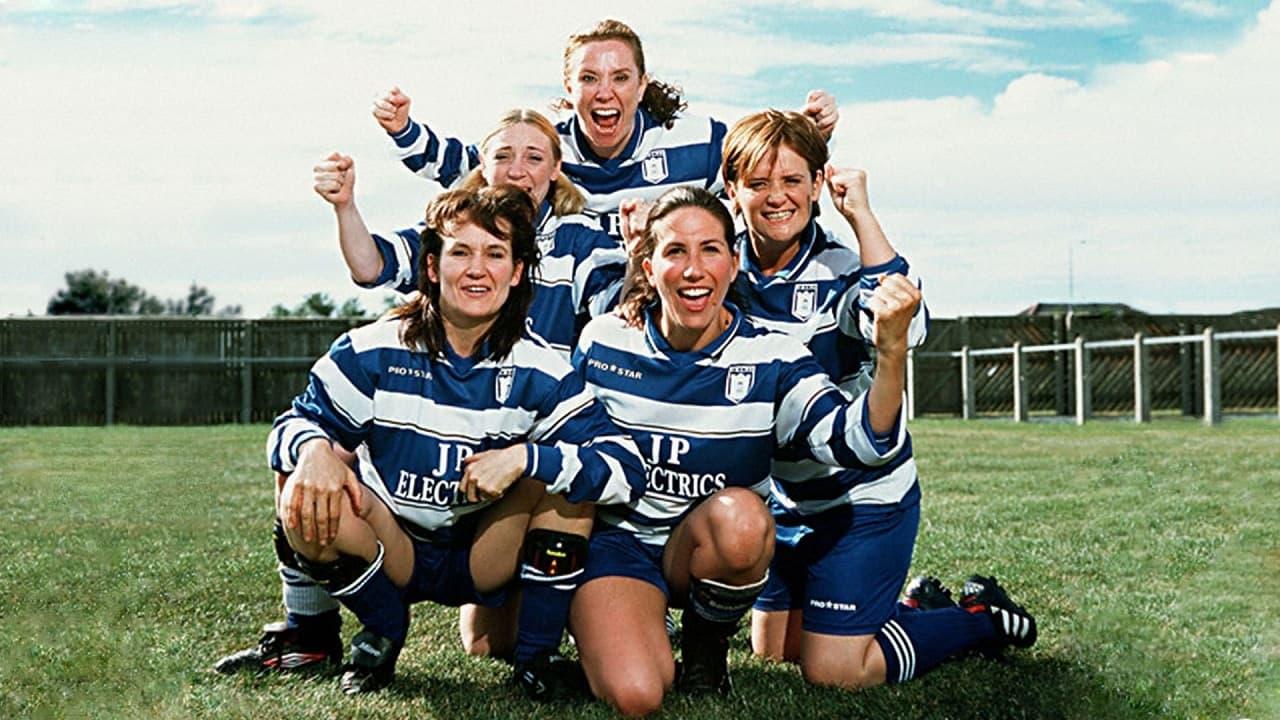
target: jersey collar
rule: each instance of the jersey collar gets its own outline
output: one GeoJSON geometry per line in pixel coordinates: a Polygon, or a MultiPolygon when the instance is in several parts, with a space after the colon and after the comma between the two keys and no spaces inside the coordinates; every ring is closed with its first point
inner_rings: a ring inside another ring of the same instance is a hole
{"type": "Polygon", "coordinates": [[[708,358],[714,359],[720,355],[731,340],[738,334],[742,321],[742,313],[734,303],[726,300],[723,306],[730,311],[732,317],[728,327],[703,349],[691,351],[676,351],[661,333],[655,320],[656,314],[660,311],[659,302],[655,300],[644,309],[646,343],[651,351],[679,366],[686,366],[708,358]]]}
{"type": "Polygon", "coordinates": [[[749,231],[740,232],[737,239],[740,249],[740,270],[748,274],[753,285],[766,286],[774,282],[784,282],[798,275],[809,259],[815,246],[818,228],[814,219],[810,219],[807,225],[800,232],[799,249],[783,269],[771,276],[767,276],[761,269],[750,242],[749,231]]]}

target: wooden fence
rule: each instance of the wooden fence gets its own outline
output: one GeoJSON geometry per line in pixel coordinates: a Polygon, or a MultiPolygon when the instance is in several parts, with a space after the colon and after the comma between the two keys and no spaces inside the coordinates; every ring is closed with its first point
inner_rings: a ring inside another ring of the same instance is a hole
{"type": "Polygon", "coordinates": [[[144,425],[208,424],[269,421],[283,410],[306,383],[307,370],[338,335],[362,321],[281,319],[273,320],[82,318],[21,318],[0,320],[0,425],[89,425],[122,423],[144,425]]]}
{"type": "MultiPolygon", "coordinates": [[[[0,425],[201,424],[271,421],[306,384],[306,371],[338,335],[362,321],[281,319],[253,320],[99,317],[0,319],[0,425]]],[[[917,415],[965,415],[965,395],[972,394],[969,415],[1010,415],[1014,412],[1013,353],[971,354],[970,391],[963,392],[960,349],[1069,344],[1080,335],[1092,341],[1119,340],[1130,346],[1091,347],[1088,360],[1091,413],[1133,413],[1132,337],[1140,331],[1149,339],[1165,336],[1199,336],[1210,325],[1220,334],[1275,329],[1280,322],[1280,310],[1217,316],[1091,316],[1078,314],[933,319],[928,342],[913,354],[911,399],[917,415]]],[[[1228,413],[1276,411],[1276,341],[1256,339],[1221,343],[1219,409],[1228,413]]],[[[1204,411],[1204,358],[1193,343],[1155,344],[1148,346],[1151,409],[1200,416],[1204,411]]],[[[1027,413],[1072,416],[1077,406],[1075,353],[1070,349],[1024,353],[1021,377],[1027,413]]]]}

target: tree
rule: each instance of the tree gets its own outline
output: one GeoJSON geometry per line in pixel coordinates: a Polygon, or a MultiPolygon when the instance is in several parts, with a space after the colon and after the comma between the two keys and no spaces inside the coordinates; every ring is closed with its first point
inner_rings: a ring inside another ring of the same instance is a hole
{"type": "MultiPolygon", "coordinates": [[[[172,315],[201,316],[214,316],[215,298],[206,287],[197,285],[193,282],[190,287],[186,298],[179,300],[171,300],[166,303],[167,314],[172,315]]],[[[223,317],[239,316],[241,312],[241,306],[236,305],[232,306],[225,306],[215,314],[223,317]]]]}
{"type": "Polygon", "coordinates": [[[269,317],[280,318],[288,317],[307,318],[362,318],[367,317],[367,313],[356,298],[349,298],[339,306],[327,293],[321,292],[310,293],[301,303],[291,309],[280,304],[274,305],[269,312],[269,317]]]}
{"type": "Polygon", "coordinates": [[[47,313],[51,315],[90,314],[117,315],[124,314],[161,314],[164,310],[164,303],[121,278],[110,279],[108,271],[85,270],[68,272],[64,275],[68,287],[56,292],[47,305],[47,313]]]}
{"type": "MultiPolygon", "coordinates": [[[[50,315],[96,314],[109,315],[163,315],[207,316],[214,314],[215,298],[205,287],[192,283],[185,299],[165,301],[120,278],[112,279],[107,271],[85,270],[65,273],[67,287],[56,292],[48,303],[46,312],[50,315]]],[[[223,316],[238,316],[242,310],[239,305],[223,307],[217,314],[223,316]]]]}

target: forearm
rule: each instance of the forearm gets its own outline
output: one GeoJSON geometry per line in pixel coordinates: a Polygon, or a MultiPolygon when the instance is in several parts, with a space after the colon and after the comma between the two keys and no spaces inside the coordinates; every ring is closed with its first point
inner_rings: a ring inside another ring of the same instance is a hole
{"type": "Polygon", "coordinates": [[[369,284],[377,280],[383,270],[383,259],[353,200],[347,204],[335,207],[340,248],[353,280],[359,283],[369,284]]]}
{"type": "Polygon", "coordinates": [[[862,267],[871,267],[890,262],[897,254],[881,227],[870,207],[855,209],[845,216],[854,232],[859,245],[860,261],[862,267]]]}
{"type": "Polygon", "coordinates": [[[868,418],[872,431],[878,436],[888,435],[894,428],[900,415],[905,384],[905,349],[888,352],[877,352],[876,366],[871,385],[867,392],[867,406],[868,418]]]}

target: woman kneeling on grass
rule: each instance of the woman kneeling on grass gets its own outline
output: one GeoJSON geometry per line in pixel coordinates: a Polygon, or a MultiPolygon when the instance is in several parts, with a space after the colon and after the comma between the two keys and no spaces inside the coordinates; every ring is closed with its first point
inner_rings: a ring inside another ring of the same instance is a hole
{"type": "Polygon", "coordinates": [[[1011,644],[1026,647],[1036,642],[1036,625],[1031,615],[1012,603],[993,578],[974,576],[966,584],[959,608],[936,578],[922,578],[908,590],[905,604],[896,602],[911,563],[920,514],[920,487],[902,409],[906,348],[924,340],[925,313],[901,328],[881,317],[874,291],[889,284],[895,296],[906,291],[908,265],[887,240],[871,208],[863,171],[828,167],[828,146],[815,124],[804,115],[770,110],[742,118],[726,135],[723,172],[725,187],[747,229],[738,237],[743,273],[737,284],[750,317],[805,343],[826,372],[848,393],[857,395],[871,362],[865,343],[876,347],[875,371],[867,402],[868,452],[835,470],[805,447],[784,447],[773,457],[771,510],[777,527],[777,545],[769,580],[755,605],[751,639],[756,655],[798,662],[810,683],[856,688],[911,679],[957,653],[1011,644]],[[858,247],[847,247],[818,223],[814,211],[825,179],[834,205],[853,230],[858,247]]]}
{"type": "MultiPolygon", "coordinates": [[[[727,655],[730,636],[765,585],[774,547],[774,526],[763,499],[769,492],[771,458],[780,446],[791,446],[832,467],[889,461],[911,448],[901,440],[901,375],[877,373],[869,390],[850,401],[830,380],[800,341],[757,325],[726,297],[739,270],[732,219],[721,202],[705,190],[684,187],[669,191],[656,201],[636,250],[620,316],[601,316],[586,326],[573,362],[620,428],[631,434],[649,461],[645,495],[624,505],[600,506],[585,575],[572,603],[571,624],[591,690],[627,716],[655,712],[672,682],[685,692],[728,691],[727,655]],[[663,618],[668,605],[683,607],[682,667],[678,678],[663,618]]],[[[903,360],[908,326],[921,297],[918,290],[899,275],[883,281],[870,302],[884,353],[903,360]]]]}
{"type": "Polygon", "coordinates": [[[507,586],[520,568],[522,599],[517,656],[524,646],[555,649],[585,555],[594,502],[626,502],[641,492],[644,467],[633,442],[619,432],[557,351],[523,333],[538,259],[531,199],[517,187],[500,187],[441,194],[427,210],[418,298],[385,318],[343,335],[313,367],[308,388],[276,422],[267,442],[272,469],[287,476],[277,509],[298,565],[355,614],[365,628],[354,637],[341,688],[348,694],[375,690],[390,682],[408,630],[410,604],[426,600],[454,606],[470,603],[491,607],[505,604],[507,586]],[[359,479],[334,451],[331,442],[358,454],[359,479]]]}

